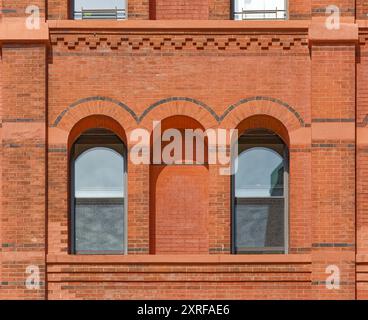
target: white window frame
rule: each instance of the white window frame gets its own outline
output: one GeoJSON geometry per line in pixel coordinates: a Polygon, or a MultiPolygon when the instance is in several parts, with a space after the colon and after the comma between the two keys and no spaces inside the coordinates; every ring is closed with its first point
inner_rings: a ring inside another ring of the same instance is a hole
{"type": "MultiPolygon", "coordinates": [[[[288,0],[284,0],[284,5],[285,17],[281,18],[275,17],[276,18],[263,17],[265,18],[256,17],[254,18],[250,17],[246,18],[241,16],[239,16],[243,14],[240,12],[236,12],[236,4],[238,0],[233,0],[231,1],[232,11],[232,19],[237,21],[254,20],[262,20],[260,21],[267,20],[287,20],[289,19],[288,0]]],[[[258,15],[261,14],[260,12],[258,15]]],[[[262,11],[261,8],[260,11],[262,11]]]]}

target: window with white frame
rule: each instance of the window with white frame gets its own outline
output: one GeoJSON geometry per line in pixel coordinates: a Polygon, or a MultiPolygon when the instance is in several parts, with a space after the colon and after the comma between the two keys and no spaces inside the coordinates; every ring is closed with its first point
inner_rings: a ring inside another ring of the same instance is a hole
{"type": "Polygon", "coordinates": [[[73,18],[76,20],[107,19],[118,20],[123,20],[127,18],[127,0],[72,0],[73,18]]]}
{"type": "Polygon", "coordinates": [[[272,20],[287,19],[287,0],[234,0],[233,7],[234,7],[234,11],[233,15],[235,20],[272,20]]]}

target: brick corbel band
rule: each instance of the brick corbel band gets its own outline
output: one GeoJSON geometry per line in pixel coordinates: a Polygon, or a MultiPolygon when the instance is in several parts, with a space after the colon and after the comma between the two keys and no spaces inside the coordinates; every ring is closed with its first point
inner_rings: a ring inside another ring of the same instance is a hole
{"type": "Polygon", "coordinates": [[[317,44],[320,45],[326,44],[327,45],[331,44],[335,45],[342,44],[357,44],[359,40],[359,28],[357,24],[351,23],[340,23],[340,28],[338,29],[329,30],[326,26],[324,21],[312,21],[312,22],[309,28],[308,34],[309,46],[317,44]]]}
{"type": "MultiPolygon", "coordinates": [[[[51,28],[56,26],[54,21],[41,21],[39,29],[30,30],[26,28],[26,18],[2,18],[0,21],[0,42],[49,42],[49,25],[51,22],[51,28]]],[[[330,30],[326,28],[324,21],[318,20],[311,23],[308,31],[309,45],[317,43],[358,43],[358,24],[341,22],[339,30],[330,30]]],[[[216,28],[217,24],[195,21],[188,25],[179,25],[172,23],[169,25],[165,24],[165,28],[190,27],[192,29],[201,29],[205,27],[208,29],[216,28]]],[[[230,29],[247,30],[245,29],[259,28],[259,25],[255,23],[240,23],[234,24],[234,21],[228,21],[226,26],[230,29]]],[[[302,26],[293,22],[285,21],[283,24],[279,23],[269,23],[265,29],[269,28],[273,29],[284,28],[299,28],[302,26]]],[[[147,21],[146,23],[140,23],[139,28],[145,28],[150,27],[157,28],[164,27],[160,23],[154,24],[154,22],[147,21]]],[[[69,27],[83,28],[84,26],[74,21],[63,21],[65,26],[61,23],[60,27],[69,27]]],[[[139,27],[133,22],[123,24],[115,25],[113,27],[125,29],[139,27]]],[[[99,27],[105,28],[109,28],[113,25],[104,25],[99,27]]]]}
{"type": "Polygon", "coordinates": [[[49,43],[49,30],[48,23],[41,19],[39,29],[28,29],[26,26],[26,18],[2,18],[0,21],[0,46],[2,42],[7,42],[38,43],[42,42],[49,43]]]}

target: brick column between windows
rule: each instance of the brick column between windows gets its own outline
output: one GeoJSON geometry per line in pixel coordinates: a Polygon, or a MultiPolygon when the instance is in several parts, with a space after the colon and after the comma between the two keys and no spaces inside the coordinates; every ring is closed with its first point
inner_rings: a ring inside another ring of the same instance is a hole
{"type": "Polygon", "coordinates": [[[2,267],[0,297],[8,299],[45,299],[45,265],[46,243],[45,229],[46,205],[46,155],[45,151],[46,139],[46,63],[47,49],[45,44],[3,43],[2,48],[2,130],[2,174],[1,203],[2,207],[1,226],[1,259],[2,267]],[[35,280],[40,279],[40,287],[31,289],[26,287],[26,280],[33,275],[35,280]]]}
{"type": "Polygon", "coordinates": [[[0,251],[1,275],[0,284],[0,299],[44,299],[46,295],[45,284],[46,234],[45,228],[46,220],[46,98],[47,42],[49,38],[49,33],[47,25],[41,21],[39,29],[27,29],[25,19],[19,18],[3,18],[0,23],[6,24],[9,28],[0,28],[1,62],[1,131],[1,173],[0,206],[1,210],[0,239],[0,251]],[[27,279],[32,286],[26,288],[27,279]]]}
{"type": "Polygon", "coordinates": [[[128,160],[128,183],[127,187],[128,193],[128,199],[127,222],[128,254],[149,254],[150,250],[150,231],[149,192],[150,188],[149,183],[149,165],[145,164],[134,164],[129,157],[128,160]]]}
{"type": "Polygon", "coordinates": [[[342,25],[341,30],[327,32],[322,25],[312,25],[310,33],[312,64],[312,181],[312,272],[311,280],[312,288],[312,298],[319,299],[355,299],[355,294],[355,149],[355,42],[357,38],[357,31],[354,26],[342,25]],[[340,288],[331,289],[331,272],[336,281],[340,275],[340,288]],[[336,39],[340,38],[346,41],[339,43],[336,39]]]}
{"type": "MultiPolygon", "coordinates": [[[[231,192],[231,177],[232,176],[220,173],[225,169],[230,167],[228,165],[214,164],[208,164],[209,176],[209,196],[208,213],[209,253],[212,254],[231,254],[232,232],[232,216],[231,201],[232,197],[231,192]]],[[[209,159],[213,156],[216,160],[217,154],[217,145],[209,145],[208,149],[209,155],[209,159]]],[[[227,151],[229,152],[231,146],[227,145],[227,151]]]]}

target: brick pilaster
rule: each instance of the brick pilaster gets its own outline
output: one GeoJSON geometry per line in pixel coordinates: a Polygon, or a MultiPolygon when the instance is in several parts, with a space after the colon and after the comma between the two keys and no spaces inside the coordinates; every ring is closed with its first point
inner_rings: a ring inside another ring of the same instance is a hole
{"type": "Polygon", "coordinates": [[[355,299],[355,293],[355,162],[355,44],[356,30],[348,26],[342,26],[342,32],[346,32],[352,38],[340,43],[334,38],[339,31],[329,33],[323,30],[323,26],[312,27],[310,33],[312,60],[312,208],[312,286],[313,298],[320,299],[355,299]],[[335,276],[340,275],[340,287],[336,289],[328,289],[329,274],[333,271],[335,276]]]}
{"type": "Polygon", "coordinates": [[[45,228],[46,206],[46,156],[45,152],[46,138],[46,55],[47,47],[43,44],[30,44],[4,43],[2,47],[2,104],[2,156],[1,163],[2,171],[1,202],[2,206],[1,227],[1,254],[2,272],[0,296],[4,294],[3,298],[41,299],[45,297],[45,261],[46,245],[45,228]],[[31,273],[36,276],[39,270],[40,288],[27,289],[25,282],[31,273]]]}

